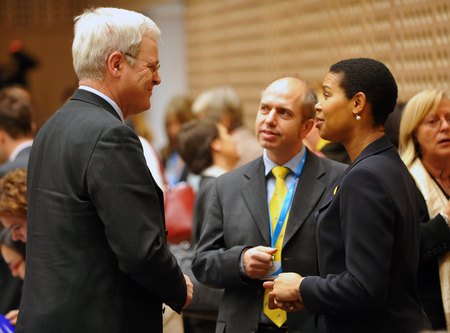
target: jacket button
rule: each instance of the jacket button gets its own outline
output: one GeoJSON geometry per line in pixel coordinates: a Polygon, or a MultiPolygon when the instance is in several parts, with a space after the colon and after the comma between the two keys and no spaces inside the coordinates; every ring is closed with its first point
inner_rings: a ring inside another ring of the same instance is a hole
{"type": "Polygon", "coordinates": [[[431,251],[427,251],[427,257],[431,257],[432,256],[431,251]]]}
{"type": "Polygon", "coordinates": [[[262,291],[261,290],[257,290],[257,295],[260,296],[262,295],[262,291]]]}
{"type": "Polygon", "coordinates": [[[447,244],[445,243],[443,243],[442,247],[445,249],[447,249],[447,244]]]}
{"type": "Polygon", "coordinates": [[[426,254],[422,254],[421,258],[422,256],[422,259],[426,259],[427,257],[427,255],[426,254]]]}
{"type": "Polygon", "coordinates": [[[437,250],[435,247],[432,252],[435,256],[437,254],[437,250]]]}

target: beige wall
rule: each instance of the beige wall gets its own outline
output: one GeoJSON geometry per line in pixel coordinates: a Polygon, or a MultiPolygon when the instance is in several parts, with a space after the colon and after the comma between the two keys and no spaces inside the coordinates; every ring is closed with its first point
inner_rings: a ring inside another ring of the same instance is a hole
{"type": "MultiPolygon", "coordinates": [[[[405,101],[420,90],[430,87],[449,89],[450,80],[450,2],[446,0],[224,0],[186,0],[187,14],[188,59],[190,96],[194,98],[202,91],[219,84],[231,84],[243,100],[247,125],[252,128],[261,89],[273,79],[280,75],[296,72],[311,81],[321,81],[332,63],[350,57],[372,57],[388,64],[399,84],[399,101],[405,101]]],[[[40,60],[40,67],[30,72],[30,87],[38,115],[39,126],[61,106],[63,93],[76,83],[76,78],[72,66],[70,45],[72,40],[73,17],[89,5],[107,5],[139,10],[164,1],[138,0],[0,0],[0,66],[8,65],[10,59],[7,49],[10,42],[15,39],[23,40],[24,48],[40,60]]]]}
{"type": "Polygon", "coordinates": [[[248,125],[252,126],[258,106],[260,91],[265,85],[278,76],[295,72],[311,81],[321,81],[332,63],[346,58],[369,57],[382,61],[391,69],[399,86],[399,101],[405,101],[421,90],[431,86],[448,90],[450,82],[450,2],[446,0],[283,0],[276,1],[264,0],[189,0],[187,8],[189,72],[191,94],[194,98],[203,90],[216,85],[227,83],[235,87],[244,102],[248,125]]]}

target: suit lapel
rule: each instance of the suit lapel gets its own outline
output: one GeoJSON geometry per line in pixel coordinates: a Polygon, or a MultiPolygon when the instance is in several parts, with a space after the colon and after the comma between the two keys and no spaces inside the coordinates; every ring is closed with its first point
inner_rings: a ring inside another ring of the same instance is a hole
{"type": "Polygon", "coordinates": [[[324,192],[326,187],[318,178],[324,174],[325,170],[319,158],[308,150],[303,170],[299,178],[299,180],[291,207],[286,228],[285,238],[283,245],[287,243],[305,222],[310,215],[314,213],[313,209],[317,204],[324,192]]]}
{"type": "Polygon", "coordinates": [[[263,158],[261,157],[252,163],[247,171],[243,175],[246,184],[242,187],[241,192],[244,201],[249,211],[263,238],[266,242],[266,246],[270,246],[271,241],[270,230],[269,216],[268,212],[267,195],[266,183],[265,179],[263,158]]]}

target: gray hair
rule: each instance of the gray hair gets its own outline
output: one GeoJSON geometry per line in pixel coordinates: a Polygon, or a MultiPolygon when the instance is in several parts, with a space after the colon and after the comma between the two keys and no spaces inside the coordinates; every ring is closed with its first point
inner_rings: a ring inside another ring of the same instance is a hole
{"type": "MultiPolygon", "coordinates": [[[[72,49],[74,69],[79,79],[88,79],[99,80],[103,79],[103,73],[108,58],[113,52],[128,53],[135,57],[139,51],[139,46],[143,36],[155,40],[160,38],[161,32],[154,22],[149,18],[139,13],[122,9],[114,8],[104,8],[87,9],[83,14],[75,18],[75,34],[72,49]]],[[[129,58],[130,65],[135,65],[135,59],[129,58]]]]}
{"type": "Polygon", "coordinates": [[[192,106],[193,113],[197,115],[201,113],[205,115],[211,115],[220,116],[227,115],[230,117],[231,123],[228,130],[232,130],[242,125],[242,106],[241,101],[235,90],[230,85],[225,85],[212,88],[201,93],[195,100],[192,106]]]}

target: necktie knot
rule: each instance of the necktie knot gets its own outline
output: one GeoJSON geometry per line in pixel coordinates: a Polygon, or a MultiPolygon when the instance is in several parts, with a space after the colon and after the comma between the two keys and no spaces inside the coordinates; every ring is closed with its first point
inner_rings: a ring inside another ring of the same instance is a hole
{"type": "Polygon", "coordinates": [[[277,166],[272,169],[272,173],[276,178],[277,180],[280,179],[284,180],[286,176],[289,172],[289,168],[281,166],[277,166]]]}

